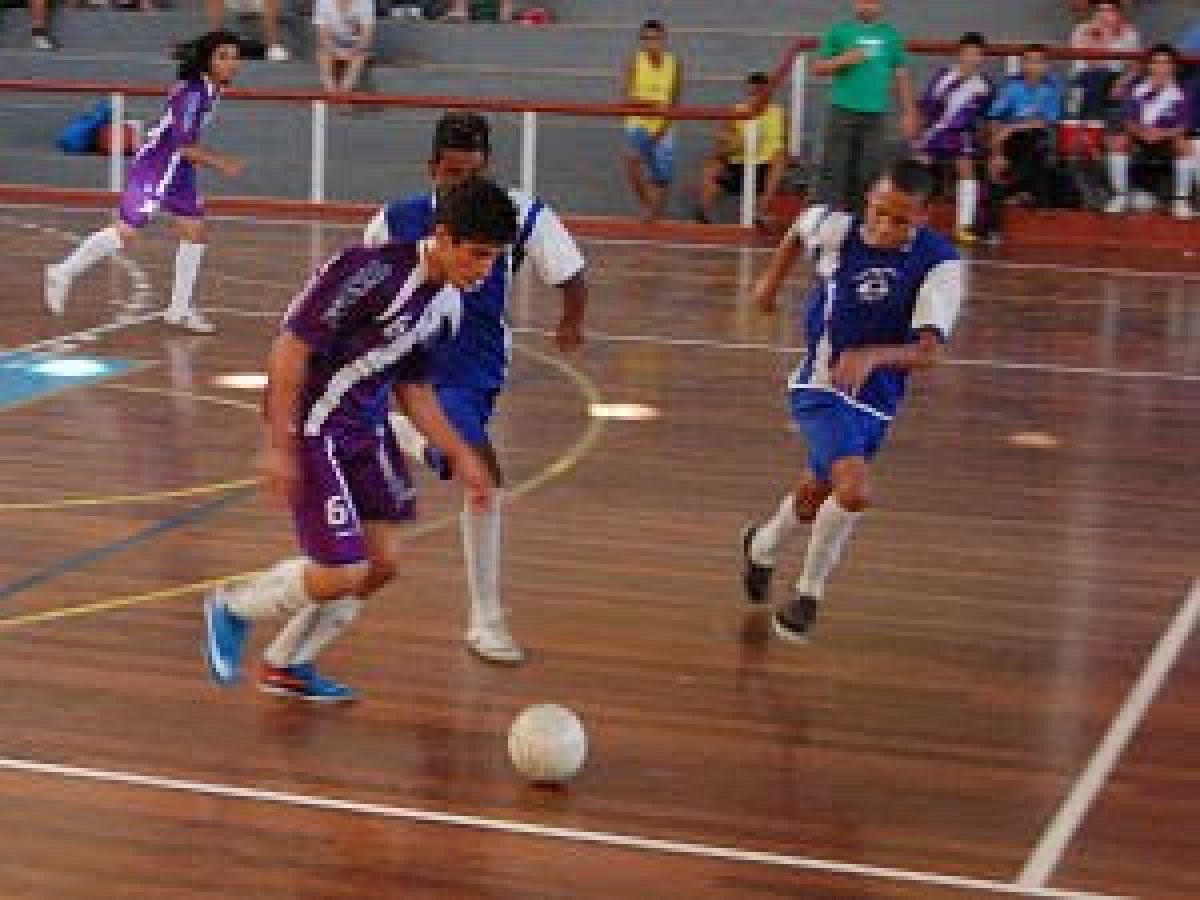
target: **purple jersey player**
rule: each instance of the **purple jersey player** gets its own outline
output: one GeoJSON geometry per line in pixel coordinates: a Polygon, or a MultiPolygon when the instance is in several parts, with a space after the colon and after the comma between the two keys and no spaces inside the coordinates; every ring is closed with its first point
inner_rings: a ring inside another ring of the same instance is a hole
{"type": "Polygon", "coordinates": [[[166,322],[200,333],[211,333],[215,327],[192,307],[192,293],[207,243],[203,206],[196,184],[196,165],[205,165],[233,178],[242,173],[242,162],[197,146],[200,132],[210,118],[221,90],[232,81],[240,65],[239,38],[228,31],[213,31],[180,48],[179,80],[170,92],[165,112],[132,162],[127,183],[120,199],[117,224],[89,236],[62,262],[46,267],[45,298],[51,313],[62,315],[72,281],[94,264],[131,245],[140,230],[161,210],[172,215],[180,234],[171,301],[163,316],[166,322]]]}
{"type": "Polygon", "coordinates": [[[978,130],[991,101],[994,86],[980,70],[985,58],[986,41],[982,35],[971,31],[960,38],[958,60],[954,65],[940,68],[929,81],[921,101],[921,109],[924,127],[916,143],[917,154],[924,162],[955,163],[958,181],[957,192],[956,236],[961,242],[970,243],[975,241],[974,228],[979,196],[979,185],[975,175],[976,162],[983,156],[978,130]]]}
{"type": "Polygon", "coordinates": [[[243,644],[251,621],[285,613],[291,618],[266,652],[260,687],[268,692],[334,702],[352,698],[350,689],[315,673],[314,657],[352,622],[365,598],[391,580],[396,574],[399,527],[414,516],[413,484],[387,421],[393,394],[413,425],[449,458],[473,508],[489,507],[494,484],[486,464],[446,420],[431,385],[433,350],[453,337],[463,313],[461,292],[479,284],[516,235],[516,211],[507,193],[487,180],[472,177],[448,192],[439,204],[435,229],[428,240],[349,248],[324,265],[293,302],[269,356],[263,472],[267,487],[289,507],[302,557],[285,561],[243,584],[218,590],[206,600],[207,653],[215,680],[226,685],[239,679],[243,644]]]}
{"type": "Polygon", "coordinates": [[[1179,219],[1189,219],[1194,215],[1188,198],[1192,191],[1194,172],[1191,143],[1189,138],[1190,108],[1186,92],[1179,84],[1176,77],[1178,54],[1171,45],[1159,44],[1148,52],[1148,74],[1130,85],[1122,106],[1122,132],[1109,138],[1108,164],[1113,196],[1107,208],[1110,213],[1123,213],[1128,207],[1130,157],[1134,152],[1174,164],[1174,198],[1171,212],[1179,219]]]}

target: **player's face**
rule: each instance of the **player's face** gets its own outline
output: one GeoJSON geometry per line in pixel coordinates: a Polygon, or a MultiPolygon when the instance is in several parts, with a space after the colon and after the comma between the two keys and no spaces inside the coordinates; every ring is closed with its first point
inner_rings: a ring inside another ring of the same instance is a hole
{"type": "Polygon", "coordinates": [[[1048,70],[1046,57],[1039,52],[1025,54],[1022,66],[1025,77],[1031,81],[1039,81],[1046,76],[1048,70]]]}
{"type": "Polygon", "coordinates": [[[881,0],[855,0],[854,7],[856,14],[860,20],[867,22],[872,22],[878,20],[882,15],[882,4],[881,0]]]}
{"type": "Polygon", "coordinates": [[[962,69],[966,71],[975,71],[982,67],[985,58],[983,49],[974,45],[967,45],[960,48],[959,57],[959,62],[962,69]]]}
{"type": "Polygon", "coordinates": [[[444,226],[438,226],[437,233],[441,264],[444,270],[445,279],[460,290],[471,289],[486,277],[505,248],[501,245],[456,238],[447,231],[444,226]]]}
{"type": "Polygon", "coordinates": [[[219,84],[224,85],[230,84],[236,75],[241,65],[240,51],[237,45],[226,44],[217,47],[211,58],[209,69],[211,78],[219,84]]]}
{"type": "Polygon", "coordinates": [[[917,197],[897,189],[885,178],[877,182],[868,195],[864,224],[866,242],[872,246],[887,249],[895,249],[903,246],[909,242],[924,218],[924,203],[917,197]]]}
{"type": "Polygon", "coordinates": [[[430,163],[431,174],[437,190],[443,192],[450,189],[470,177],[481,174],[487,166],[487,158],[482,152],[469,150],[443,149],[438,152],[438,157],[430,163]]]}
{"type": "Polygon", "coordinates": [[[653,53],[661,53],[664,49],[666,45],[666,35],[664,31],[657,29],[645,29],[640,32],[639,39],[640,45],[642,49],[653,53]]]}
{"type": "Polygon", "coordinates": [[[1095,23],[1106,29],[1113,30],[1120,28],[1123,22],[1123,17],[1120,8],[1115,4],[1105,4],[1096,8],[1094,19],[1095,23]]]}
{"type": "Polygon", "coordinates": [[[1154,55],[1150,58],[1149,65],[1149,73],[1152,79],[1161,83],[1171,81],[1174,77],[1175,66],[1173,58],[1169,54],[1159,53],[1154,55]]]}

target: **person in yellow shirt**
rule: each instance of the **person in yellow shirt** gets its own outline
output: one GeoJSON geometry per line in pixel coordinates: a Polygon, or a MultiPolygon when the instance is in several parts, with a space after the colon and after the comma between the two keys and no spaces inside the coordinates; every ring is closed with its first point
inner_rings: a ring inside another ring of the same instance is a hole
{"type": "MultiPolygon", "coordinates": [[[[660,218],[666,203],[668,187],[674,176],[674,128],[671,120],[655,116],[628,116],[625,125],[628,147],[624,155],[626,173],[643,210],[643,221],[649,223],[660,218]]],[[[639,47],[626,68],[624,80],[624,101],[644,107],[649,111],[669,108],[677,103],[682,87],[682,65],[676,56],[666,50],[667,39],[665,26],[659,20],[646,20],[639,30],[639,47]]]]}
{"type": "MultiPolygon", "coordinates": [[[[761,102],[768,103],[754,120],[757,124],[757,140],[753,163],[756,190],[761,196],[760,214],[756,218],[756,224],[765,224],[768,220],[769,209],[777,193],[788,161],[786,113],[780,104],[769,101],[771,90],[768,76],[761,71],[751,72],[746,81],[747,98],[738,108],[748,108],[761,102]]],[[[718,131],[714,153],[706,160],[702,171],[698,203],[694,211],[695,220],[706,223],[712,222],[715,204],[722,190],[733,195],[741,193],[745,164],[745,135],[750,120],[723,121],[718,131]]]]}

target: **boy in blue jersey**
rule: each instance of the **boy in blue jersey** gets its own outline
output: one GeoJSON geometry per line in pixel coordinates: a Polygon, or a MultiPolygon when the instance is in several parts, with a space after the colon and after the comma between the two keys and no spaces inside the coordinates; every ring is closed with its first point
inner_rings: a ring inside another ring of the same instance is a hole
{"type": "MultiPolygon", "coordinates": [[[[440,403],[460,436],[486,460],[498,485],[504,481],[487,429],[497,397],[507,378],[512,336],[507,323],[507,307],[513,276],[526,259],[531,260],[542,281],[561,290],[564,310],[554,338],[560,350],[569,351],[579,347],[587,293],[584,258],[555,213],[536,198],[514,191],[508,192],[518,210],[518,236],[510,251],[499,259],[483,283],[464,298],[464,318],[457,336],[434,356],[434,381],[440,403]]],[[[397,239],[416,240],[428,235],[443,193],[465,178],[483,172],[490,158],[490,134],[486,119],[476,113],[448,113],[436,124],[429,167],[434,189],[386,205],[368,226],[364,240],[369,246],[397,239]]],[[[464,507],[461,524],[470,605],[466,642],[471,651],[487,661],[516,665],[526,656],[509,631],[499,589],[502,495],[486,512],[464,507]]],[[[445,478],[450,470],[441,454],[424,447],[424,442],[401,417],[393,417],[393,426],[407,452],[430,463],[445,478]]]]}
{"type": "Polygon", "coordinates": [[[810,207],[789,230],[756,288],[756,300],[764,312],[773,311],[778,290],[795,260],[807,250],[815,257],[816,280],[809,297],[805,323],[807,353],[789,380],[789,400],[794,424],[807,443],[808,467],[795,490],[787,494],[772,517],[743,531],[743,584],[751,604],[766,603],[778,548],[801,521],[813,523],[803,572],[791,597],[773,612],[775,634],[787,640],[804,641],[813,627],[827,581],[855,525],[869,504],[869,463],[882,446],[889,424],[900,408],[909,372],[935,364],[958,315],[963,293],[963,265],[951,243],[922,224],[932,181],[925,167],[911,159],[895,163],[869,192],[865,214],[861,218],[819,206],[810,207]]]}
{"type": "Polygon", "coordinates": [[[472,507],[483,509],[491,502],[493,483],[487,466],[447,422],[431,386],[431,354],[453,335],[463,315],[461,292],[484,278],[516,234],[515,208],[506,192],[484,179],[468,179],[451,191],[440,206],[434,234],[426,240],[347,248],[318,271],[292,303],[269,355],[262,468],[266,486],[289,507],[302,557],[287,560],[245,582],[217,590],[206,599],[207,654],[211,672],[219,683],[230,684],[240,679],[242,653],[251,622],[284,614],[291,618],[266,650],[260,688],[268,692],[328,703],[352,699],[352,690],[316,672],[315,657],[355,619],[364,600],[396,576],[400,529],[415,515],[413,486],[402,455],[388,427],[387,412],[393,396],[427,438],[450,457],[472,507]]]}

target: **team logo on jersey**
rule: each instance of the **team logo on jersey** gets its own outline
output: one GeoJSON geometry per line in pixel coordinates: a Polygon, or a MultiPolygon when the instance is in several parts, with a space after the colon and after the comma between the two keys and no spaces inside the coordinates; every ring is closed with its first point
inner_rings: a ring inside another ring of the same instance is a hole
{"type": "Polygon", "coordinates": [[[392,265],[373,259],[350,277],[341,289],[323,317],[325,321],[331,324],[337,323],[345,314],[349,307],[366,295],[388,278],[392,272],[392,265]]]}
{"type": "Polygon", "coordinates": [[[884,302],[891,292],[893,283],[898,276],[898,272],[894,268],[872,267],[857,274],[852,278],[858,296],[861,301],[868,304],[874,304],[884,302]]]}

